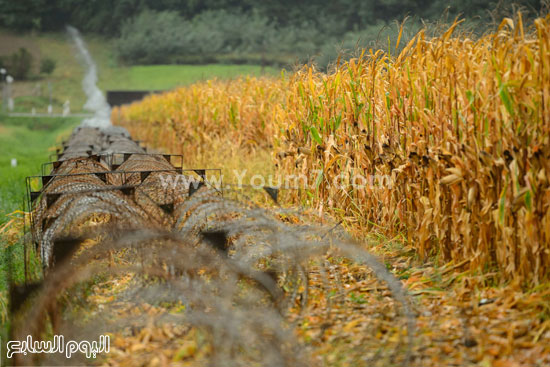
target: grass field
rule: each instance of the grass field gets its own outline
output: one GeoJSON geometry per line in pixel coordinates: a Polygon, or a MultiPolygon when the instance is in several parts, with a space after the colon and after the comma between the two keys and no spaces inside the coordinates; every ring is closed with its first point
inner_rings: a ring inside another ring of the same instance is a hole
{"type": "MultiPolygon", "coordinates": [[[[20,47],[26,47],[34,55],[34,66],[39,65],[41,58],[51,58],[56,61],[57,66],[52,75],[32,78],[32,80],[14,83],[12,92],[15,97],[15,112],[29,112],[34,106],[37,112],[45,112],[49,101],[49,90],[51,85],[54,112],[61,112],[62,105],[66,100],[70,101],[71,111],[80,112],[85,101],[85,97],[81,85],[84,70],[76,57],[74,49],[68,36],[62,33],[35,35],[16,35],[4,30],[0,30],[0,55],[10,54],[20,47]]],[[[109,41],[95,37],[84,36],[88,47],[98,67],[99,87],[103,90],[113,89],[146,90],[162,90],[190,84],[198,81],[215,78],[226,79],[246,74],[259,75],[263,73],[273,75],[279,72],[275,69],[267,67],[263,69],[256,65],[224,65],[220,64],[204,65],[160,65],[127,67],[119,64],[112,52],[109,41]]],[[[33,73],[37,74],[36,67],[33,73]]]]}
{"type": "Polygon", "coordinates": [[[74,119],[54,118],[11,118],[0,115],[0,225],[8,220],[6,215],[21,208],[25,189],[25,177],[39,174],[41,163],[49,161],[49,148],[53,146],[63,133],[68,134],[71,128],[75,126],[79,121],[74,119]],[[17,167],[11,167],[11,161],[14,157],[17,161],[17,167]]]}
{"type": "MultiPolygon", "coordinates": [[[[19,283],[24,282],[23,248],[20,213],[15,212],[22,209],[25,190],[25,177],[39,174],[41,163],[49,161],[50,149],[65,135],[69,134],[72,128],[78,124],[80,120],[68,118],[20,118],[8,117],[0,115],[0,322],[0,337],[7,337],[7,309],[6,304],[7,296],[7,275],[10,268],[13,280],[19,283]],[[11,161],[14,157],[17,161],[17,167],[11,167],[11,161]]],[[[31,263],[31,273],[36,274],[40,267],[36,258],[32,257],[31,263]]]]}
{"type": "MultiPolygon", "coordinates": [[[[260,66],[252,65],[228,65],[212,64],[210,65],[160,65],[144,66],[120,67],[109,69],[105,75],[113,74],[108,78],[104,76],[100,77],[99,85],[102,90],[117,89],[123,89],[138,90],[143,89],[147,90],[151,89],[156,90],[169,89],[194,83],[194,82],[216,78],[223,79],[233,78],[242,75],[251,75],[258,76],[262,74],[262,70],[260,66]]],[[[271,68],[265,68],[264,73],[273,74],[277,72],[271,68]]]]}

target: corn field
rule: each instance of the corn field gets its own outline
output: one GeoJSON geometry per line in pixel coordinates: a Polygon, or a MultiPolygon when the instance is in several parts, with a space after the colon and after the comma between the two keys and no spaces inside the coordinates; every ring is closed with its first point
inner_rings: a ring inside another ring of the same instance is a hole
{"type": "Polygon", "coordinates": [[[295,191],[295,200],[306,194],[317,209],[340,217],[366,231],[375,229],[390,237],[400,236],[423,257],[437,256],[441,261],[460,263],[473,270],[498,270],[502,280],[515,280],[527,284],[537,284],[550,276],[550,17],[538,19],[525,26],[519,13],[516,20],[505,19],[495,32],[476,39],[454,34],[458,21],[439,37],[429,39],[422,30],[407,45],[391,45],[395,53],[365,49],[357,58],[335,65],[329,73],[321,73],[311,65],[279,78],[243,78],[231,81],[211,81],[182,88],[166,94],[151,96],[142,102],[113,111],[113,120],[128,129],[132,135],[149,143],[183,155],[189,165],[218,140],[237,146],[250,155],[257,149],[272,150],[273,162],[279,175],[307,174],[316,185],[306,190],[295,191]],[[348,184],[358,174],[367,177],[389,177],[386,181],[357,186],[348,184]]]}

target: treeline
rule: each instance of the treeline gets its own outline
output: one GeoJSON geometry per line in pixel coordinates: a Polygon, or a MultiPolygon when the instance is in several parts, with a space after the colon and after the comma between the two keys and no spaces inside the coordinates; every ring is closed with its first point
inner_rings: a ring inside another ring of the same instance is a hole
{"type": "Polygon", "coordinates": [[[408,23],[410,33],[429,22],[451,21],[458,15],[468,19],[470,29],[482,33],[492,21],[512,12],[514,7],[520,7],[532,14],[539,14],[547,0],[517,0],[513,6],[510,1],[464,0],[312,0],[306,1],[284,0],[92,0],[0,0],[0,26],[15,30],[53,31],[62,29],[66,24],[73,24],[86,33],[94,33],[116,39],[116,49],[121,60],[128,63],[157,63],[220,62],[286,63],[294,61],[303,61],[316,56],[319,63],[324,64],[343,48],[354,48],[358,45],[364,46],[377,41],[387,42],[397,31],[393,21],[413,16],[408,23]]]}

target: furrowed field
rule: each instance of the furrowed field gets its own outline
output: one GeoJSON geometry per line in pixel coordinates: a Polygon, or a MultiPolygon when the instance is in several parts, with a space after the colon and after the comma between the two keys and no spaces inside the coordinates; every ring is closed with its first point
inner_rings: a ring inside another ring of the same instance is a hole
{"type": "Polygon", "coordinates": [[[269,153],[276,173],[282,176],[303,173],[308,175],[312,184],[307,190],[291,191],[292,199],[338,217],[363,232],[374,231],[412,247],[421,258],[436,258],[443,262],[453,261],[460,268],[498,273],[498,279],[533,286],[549,278],[550,258],[550,18],[540,18],[529,25],[523,25],[520,13],[517,20],[505,19],[496,32],[477,39],[454,34],[456,23],[438,38],[428,38],[422,31],[406,45],[392,45],[393,54],[368,49],[349,62],[337,64],[327,75],[310,66],[282,77],[246,78],[230,81],[211,81],[192,85],[164,95],[152,96],[142,102],[113,112],[114,122],[127,128],[134,137],[186,157],[187,161],[218,164],[238,153],[247,160],[269,153]],[[355,189],[352,185],[335,185],[359,174],[367,177],[388,175],[392,179],[355,189]]]}

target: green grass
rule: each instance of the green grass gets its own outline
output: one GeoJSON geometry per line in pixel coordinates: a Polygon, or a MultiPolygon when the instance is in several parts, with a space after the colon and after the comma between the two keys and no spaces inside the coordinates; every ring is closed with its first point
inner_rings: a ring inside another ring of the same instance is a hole
{"type": "MultiPolygon", "coordinates": [[[[47,108],[50,103],[49,97],[43,96],[21,96],[16,99],[13,112],[20,113],[20,112],[27,113],[31,112],[33,108],[38,112],[42,112],[47,111],[47,108]]],[[[58,100],[53,97],[51,102],[54,109],[56,113],[62,111],[62,103],[58,100]]]]}
{"type": "MultiPolygon", "coordinates": [[[[50,150],[64,135],[68,135],[72,129],[78,124],[79,120],[72,118],[9,118],[0,114],[0,227],[11,219],[10,213],[22,209],[25,192],[25,177],[40,174],[41,163],[49,161],[50,150]],[[11,167],[11,158],[17,159],[17,167],[11,167]]],[[[23,283],[25,279],[24,270],[24,244],[22,236],[18,235],[15,240],[8,240],[4,235],[0,235],[0,322],[0,338],[5,341],[8,335],[9,321],[7,317],[8,271],[12,281],[18,283],[23,283]]],[[[31,279],[36,279],[40,278],[41,268],[37,255],[32,250],[29,254],[31,279]]]]}
{"type": "Polygon", "coordinates": [[[256,76],[265,75],[273,75],[278,73],[277,69],[269,68],[262,68],[256,65],[232,65],[210,64],[208,65],[166,65],[136,66],[125,68],[117,68],[110,70],[108,74],[113,73],[111,78],[101,77],[99,85],[102,90],[117,89],[142,90],[159,90],[170,89],[178,86],[187,85],[200,81],[214,78],[223,79],[234,78],[243,75],[252,75],[256,76]]]}
{"type": "MultiPolygon", "coordinates": [[[[0,41],[3,36],[9,35],[9,41],[29,48],[35,57],[34,64],[39,65],[41,58],[50,58],[56,61],[57,66],[51,76],[37,75],[31,81],[16,81],[13,86],[13,93],[15,97],[15,112],[30,112],[34,106],[37,113],[44,113],[49,103],[49,95],[50,87],[52,92],[54,113],[62,113],[62,105],[66,100],[70,101],[71,112],[81,112],[86,99],[81,86],[84,70],[77,57],[71,41],[65,33],[54,33],[35,35],[14,35],[5,30],[0,30],[0,41]]],[[[84,35],[88,48],[98,67],[98,85],[104,91],[109,89],[124,90],[166,90],[200,81],[214,78],[223,79],[234,78],[240,75],[274,75],[280,73],[277,69],[270,67],[261,68],[257,65],[240,65],[220,64],[198,65],[173,65],[125,66],[118,63],[113,52],[112,42],[98,37],[88,37],[84,35]]]]}
{"type": "Polygon", "coordinates": [[[47,162],[50,154],[49,148],[53,147],[63,133],[68,134],[72,128],[78,124],[80,120],[65,118],[20,118],[0,116],[0,225],[8,220],[6,215],[21,208],[25,191],[25,177],[39,174],[42,163],[47,162]],[[11,167],[11,158],[17,159],[17,167],[11,167]]]}

